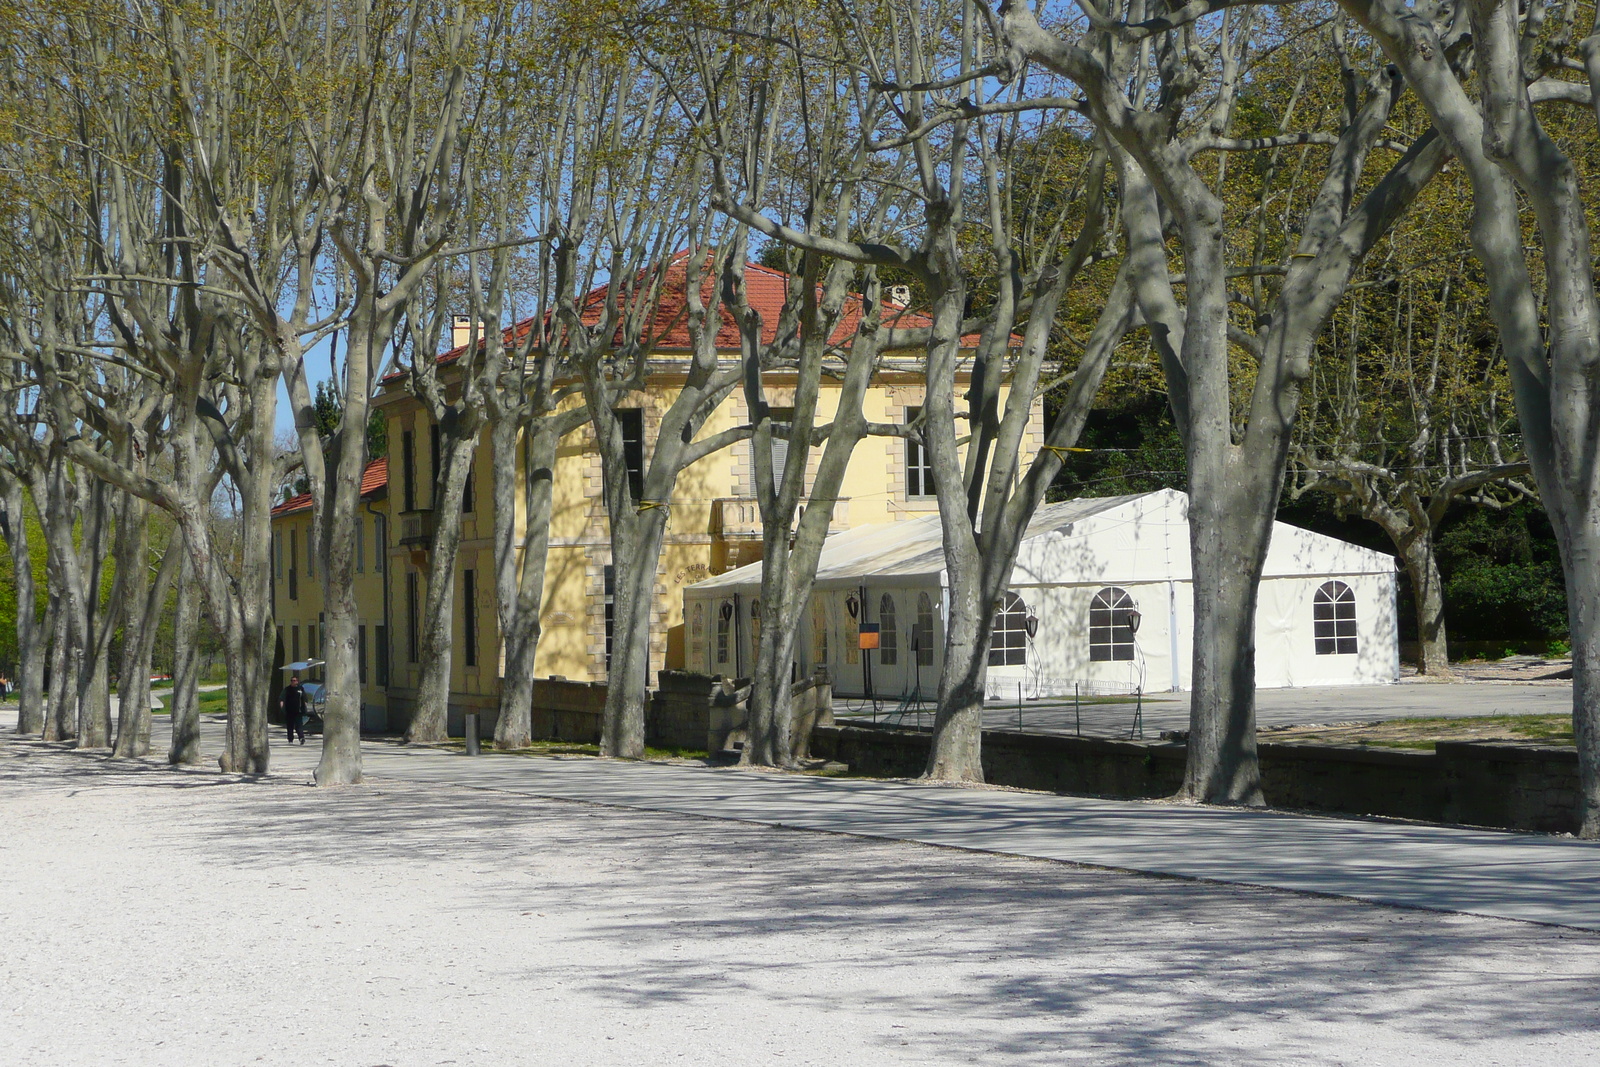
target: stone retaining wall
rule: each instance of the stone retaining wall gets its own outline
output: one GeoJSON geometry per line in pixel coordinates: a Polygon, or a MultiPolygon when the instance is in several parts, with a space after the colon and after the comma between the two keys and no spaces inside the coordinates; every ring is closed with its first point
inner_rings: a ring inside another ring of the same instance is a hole
{"type": "MultiPolygon", "coordinates": [[[[1260,744],[1263,792],[1274,807],[1385,816],[1549,832],[1576,830],[1577,764],[1575,749],[1531,744],[1443,742],[1435,752],[1357,747],[1260,744]]],[[[1187,752],[1183,743],[1111,740],[1003,731],[983,732],[983,770],[989,783],[1064,793],[1132,799],[1172,795],[1181,786],[1187,752]]],[[[815,729],[812,754],[848,763],[854,773],[887,777],[917,777],[924,771],[931,743],[930,732],[857,725],[815,729]]]]}

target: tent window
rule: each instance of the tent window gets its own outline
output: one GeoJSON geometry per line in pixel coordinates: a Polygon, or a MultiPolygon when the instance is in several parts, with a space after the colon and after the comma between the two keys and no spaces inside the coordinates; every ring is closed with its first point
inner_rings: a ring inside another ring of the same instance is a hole
{"type": "Polygon", "coordinates": [[[880,599],[879,612],[880,632],[879,663],[883,665],[897,665],[898,647],[896,606],[893,597],[886,593],[880,599]]]}
{"type": "Polygon", "coordinates": [[[1355,596],[1350,587],[1341,581],[1330,581],[1318,588],[1314,600],[1314,630],[1315,652],[1319,655],[1352,655],[1357,653],[1358,646],[1355,596]]]}
{"type": "Polygon", "coordinates": [[[1136,608],[1132,599],[1123,589],[1112,587],[1101,590],[1093,599],[1090,609],[1090,658],[1092,662],[1119,661],[1130,661],[1134,659],[1134,633],[1129,624],[1129,614],[1136,608]]]}
{"type": "Polygon", "coordinates": [[[1000,605],[994,617],[991,646],[988,661],[989,666],[1026,665],[1027,624],[1027,607],[1022,598],[1013,592],[1007,591],[1002,595],[1000,605]]]}
{"type": "Polygon", "coordinates": [[[911,636],[912,648],[916,655],[916,665],[921,666],[932,666],[934,662],[934,614],[931,600],[927,593],[919,593],[916,619],[911,636]]]}
{"type": "Polygon", "coordinates": [[[729,661],[731,626],[733,608],[731,603],[725,602],[719,612],[717,621],[716,638],[716,662],[720,665],[726,665],[729,661]]]}

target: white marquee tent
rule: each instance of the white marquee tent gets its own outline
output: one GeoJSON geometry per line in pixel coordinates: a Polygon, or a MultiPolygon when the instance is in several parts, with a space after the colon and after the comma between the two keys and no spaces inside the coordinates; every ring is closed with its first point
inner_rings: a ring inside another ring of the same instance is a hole
{"type": "MultiPolygon", "coordinates": [[[[990,656],[989,693],[999,698],[1185,689],[1189,686],[1193,601],[1186,494],[1164,490],[1141,495],[1083,499],[1041,506],[1020,547],[990,656]]],[[[840,696],[931,697],[936,693],[946,610],[944,562],[938,516],[860,527],[829,537],[820,559],[815,593],[797,643],[797,669],[803,674],[825,664],[840,696]],[[862,622],[880,626],[880,649],[861,652],[857,636],[862,622]]],[[[1256,626],[1258,687],[1281,687],[1391,683],[1399,674],[1395,560],[1386,554],[1277,522],[1261,586],[1256,626]]],[[[685,588],[687,668],[713,675],[742,676],[751,671],[760,623],[760,565],[754,563],[685,588]]]]}

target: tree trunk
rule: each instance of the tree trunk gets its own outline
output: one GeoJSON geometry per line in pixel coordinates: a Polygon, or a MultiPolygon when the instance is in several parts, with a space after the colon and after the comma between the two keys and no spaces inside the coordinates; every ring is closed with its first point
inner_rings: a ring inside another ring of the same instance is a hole
{"type": "Polygon", "coordinates": [[[1453,673],[1449,662],[1442,581],[1438,567],[1431,531],[1424,527],[1417,527],[1413,538],[1402,552],[1405,567],[1413,589],[1419,644],[1418,669],[1420,674],[1432,677],[1451,678],[1453,673]]]}
{"type": "Polygon", "coordinates": [[[175,605],[173,686],[169,712],[172,734],[167,761],[174,765],[199,765],[202,760],[200,746],[198,696],[199,666],[196,646],[199,618],[200,599],[191,584],[192,565],[186,557],[182,564],[175,605]]]}
{"type": "Polygon", "coordinates": [[[939,686],[939,700],[934,723],[934,739],[924,777],[937,780],[983,782],[981,739],[990,627],[979,620],[992,615],[993,606],[982,603],[981,583],[976,578],[960,583],[952,576],[948,590],[949,606],[944,644],[944,657],[939,686]]]}
{"type": "Polygon", "coordinates": [[[440,454],[444,470],[435,473],[432,505],[434,528],[427,577],[421,639],[421,675],[417,692],[415,710],[405,738],[412,743],[436,743],[446,739],[449,692],[452,670],[455,627],[456,564],[461,536],[464,489],[477,443],[476,431],[463,436],[446,430],[440,454]]]}
{"type": "Polygon", "coordinates": [[[541,634],[540,621],[552,509],[553,472],[564,427],[555,417],[536,418],[521,431],[523,446],[520,466],[518,452],[519,428],[516,420],[505,416],[493,425],[496,581],[498,619],[505,652],[505,673],[501,683],[500,706],[495,735],[495,747],[505,750],[524,748],[531,743],[531,707],[537,650],[541,634]],[[523,539],[519,550],[516,535],[517,496],[525,500],[523,539]]]}
{"type": "MultiPolygon", "coordinates": [[[[1570,632],[1573,662],[1573,725],[1579,765],[1578,836],[1591,840],[1600,838],[1600,544],[1593,536],[1581,540],[1573,538],[1564,546],[1563,559],[1567,574],[1570,632]]],[[[1595,529],[1591,519],[1588,529],[1595,529]]]]}
{"type": "Polygon", "coordinates": [[[1207,803],[1259,805],[1263,804],[1255,732],[1255,622],[1259,583],[1269,543],[1275,508],[1263,505],[1245,485],[1237,484],[1191,495],[1189,511],[1194,598],[1191,717],[1185,782],[1179,795],[1207,803]]]}
{"type": "Polygon", "coordinates": [[[26,736],[43,732],[43,677],[48,618],[39,616],[30,545],[25,514],[26,495],[21,480],[10,475],[3,479],[4,499],[0,506],[0,513],[6,520],[4,532],[11,555],[17,604],[16,623],[18,646],[17,676],[14,681],[19,701],[17,732],[26,736]]]}
{"type": "MultiPolygon", "coordinates": [[[[113,754],[120,757],[147,756],[150,750],[151,712],[151,668],[160,616],[169,589],[184,554],[180,538],[182,533],[175,530],[154,582],[142,581],[147,588],[140,590],[137,581],[129,587],[127,599],[129,610],[125,618],[120,676],[121,680],[117,734],[113,754]]],[[[143,534],[136,539],[148,550],[147,523],[140,523],[143,534]]],[[[147,509],[140,500],[140,511],[147,509]]],[[[129,501],[138,500],[130,494],[129,501]]]]}
{"type": "Polygon", "coordinates": [[[612,651],[607,674],[607,691],[601,747],[602,755],[636,760],[644,756],[646,703],[648,696],[651,624],[655,607],[655,587],[665,527],[665,510],[658,508],[643,512],[625,523],[613,523],[612,546],[614,590],[612,651]]]}
{"type": "Polygon", "coordinates": [[[50,678],[48,698],[42,730],[44,741],[64,741],[72,738],[76,723],[76,682],[75,659],[71,653],[71,616],[64,603],[65,597],[52,591],[47,616],[51,621],[50,678]]]}

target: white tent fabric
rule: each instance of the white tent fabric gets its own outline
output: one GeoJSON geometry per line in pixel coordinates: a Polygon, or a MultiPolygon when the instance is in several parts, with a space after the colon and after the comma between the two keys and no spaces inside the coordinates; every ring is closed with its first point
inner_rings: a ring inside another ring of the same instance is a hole
{"type": "MultiPolygon", "coordinates": [[[[1189,682],[1193,604],[1186,494],[1166,490],[1140,495],[1074,500],[1040,507],[1019,549],[1010,584],[1038,625],[1026,646],[1026,663],[990,666],[988,687],[995,698],[1058,696],[1078,692],[1125,692],[1187,689],[1189,682]],[[1101,592],[1131,601],[1142,617],[1137,633],[1121,635],[1117,659],[1095,659],[1090,642],[1090,607],[1101,592]]],[[[945,614],[943,548],[937,515],[864,527],[829,537],[819,562],[816,597],[797,643],[797,664],[805,672],[825,664],[843,695],[930,696],[937,683],[945,614]],[[895,654],[860,653],[855,650],[859,622],[879,621],[884,598],[894,608],[895,654]],[[911,642],[919,605],[933,608],[932,654],[913,655],[911,642]]],[[[1276,523],[1261,588],[1257,620],[1257,683],[1263,687],[1385,683],[1399,678],[1395,562],[1391,556],[1283,523],[1276,523]],[[1355,653],[1319,651],[1314,620],[1318,590],[1340,582],[1354,594],[1355,653]]],[[[759,596],[760,564],[752,564],[686,588],[686,618],[698,607],[709,621],[731,607],[727,660],[718,660],[714,623],[705,642],[691,642],[689,668],[715,674],[746,674],[754,659],[749,622],[751,601],[759,596]]]]}

